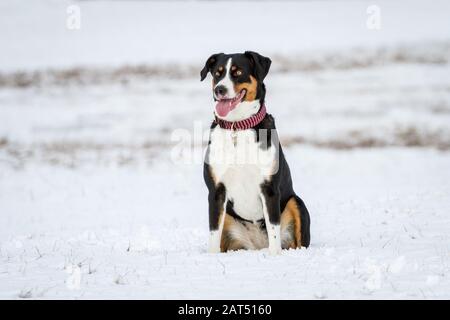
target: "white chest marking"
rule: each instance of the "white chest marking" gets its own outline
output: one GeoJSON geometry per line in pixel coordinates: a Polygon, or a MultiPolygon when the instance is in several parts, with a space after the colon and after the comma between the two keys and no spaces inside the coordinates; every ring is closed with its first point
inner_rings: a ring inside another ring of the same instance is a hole
{"type": "Polygon", "coordinates": [[[273,170],[278,168],[276,160],[277,151],[274,145],[264,151],[256,141],[256,133],[253,129],[234,132],[235,138],[233,139],[232,131],[216,127],[211,131],[211,143],[209,147],[209,156],[207,160],[211,168],[216,183],[222,182],[225,187],[227,200],[233,201],[233,207],[236,213],[243,218],[252,221],[256,221],[264,218],[262,202],[260,197],[261,191],[261,184],[276,172],[273,170]]]}

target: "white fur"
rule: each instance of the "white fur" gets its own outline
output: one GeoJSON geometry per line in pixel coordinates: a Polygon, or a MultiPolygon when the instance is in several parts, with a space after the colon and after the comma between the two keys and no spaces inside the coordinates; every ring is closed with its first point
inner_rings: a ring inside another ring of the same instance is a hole
{"type": "Polygon", "coordinates": [[[231,130],[222,129],[218,126],[211,131],[211,143],[209,147],[209,158],[208,160],[217,183],[222,182],[225,186],[227,198],[233,202],[235,211],[243,218],[252,221],[256,221],[263,218],[263,213],[260,195],[261,190],[259,186],[274,173],[277,151],[275,146],[272,146],[266,150],[263,150],[256,141],[256,134],[254,130],[248,130],[236,131],[236,147],[234,144],[231,130]]]}
{"type": "MultiPolygon", "coordinates": [[[[273,170],[278,168],[277,163],[277,147],[273,145],[264,151],[256,141],[256,134],[254,130],[244,130],[234,132],[230,130],[223,129],[218,126],[212,130],[210,140],[208,162],[211,167],[216,183],[223,183],[225,187],[227,200],[232,201],[235,212],[242,218],[255,222],[264,218],[268,227],[269,243],[269,247],[272,253],[278,253],[275,247],[279,246],[281,251],[280,234],[279,226],[273,226],[268,220],[264,212],[264,203],[261,197],[261,184],[268,179],[275,173],[273,170]],[[233,137],[235,133],[235,138],[236,144],[234,144],[233,137]],[[277,239],[273,236],[278,235],[277,239]],[[271,241],[275,238],[275,242],[271,241]]],[[[233,232],[239,239],[248,244],[250,248],[257,248],[264,244],[260,234],[257,236],[249,234],[245,235],[245,230],[238,228],[233,232]],[[256,238],[260,240],[251,240],[256,238]]]]}
{"type": "Polygon", "coordinates": [[[231,234],[232,238],[237,240],[245,249],[252,250],[256,250],[269,247],[267,233],[262,230],[258,224],[244,222],[242,223],[235,223],[227,230],[231,234]]]}

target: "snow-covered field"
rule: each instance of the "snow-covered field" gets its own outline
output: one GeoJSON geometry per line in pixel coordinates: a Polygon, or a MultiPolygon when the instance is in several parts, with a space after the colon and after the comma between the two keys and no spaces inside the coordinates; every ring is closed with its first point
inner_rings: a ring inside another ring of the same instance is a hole
{"type": "Polygon", "coordinates": [[[200,2],[160,3],[141,1],[4,1],[0,2],[0,238],[0,298],[76,299],[121,298],[390,299],[450,299],[450,4],[446,1],[362,1],[262,2],[200,2]],[[252,49],[273,57],[273,68],[267,79],[267,108],[275,116],[296,189],[310,208],[312,243],[309,249],[283,251],[282,256],[270,257],[266,250],[207,254],[207,192],[202,180],[202,136],[213,116],[209,81],[199,82],[198,73],[208,55],[218,51],[240,51],[252,49]],[[65,29],[66,9],[70,3],[81,6],[82,28],[76,32],[65,29]],[[216,37],[217,14],[238,7],[229,32],[216,37]],[[367,5],[378,4],[383,15],[380,31],[366,29],[367,5]],[[177,134],[192,138],[192,148],[176,153],[177,134]],[[241,38],[242,23],[256,19],[266,22],[241,38]]]}

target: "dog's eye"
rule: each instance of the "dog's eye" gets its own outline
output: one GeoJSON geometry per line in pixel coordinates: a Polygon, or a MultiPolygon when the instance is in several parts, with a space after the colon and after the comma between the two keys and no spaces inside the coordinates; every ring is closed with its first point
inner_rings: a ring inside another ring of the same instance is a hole
{"type": "Polygon", "coordinates": [[[237,77],[242,75],[242,71],[240,70],[238,70],[234,72],[234,76],[237,77]]]}
{"type": "Polygon", "coordinates": [[[220,76],[220,72],[218,71],[216,71],[215,74],[215,76],[219,77],[220,76]]]}

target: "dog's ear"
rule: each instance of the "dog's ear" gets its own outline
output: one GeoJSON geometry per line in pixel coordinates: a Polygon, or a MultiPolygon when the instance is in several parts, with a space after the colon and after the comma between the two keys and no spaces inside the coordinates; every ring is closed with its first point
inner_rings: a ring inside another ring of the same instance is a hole
{"type": "Polygon", "coordinates": [[[258,53],[251,51],[246,51],[244,54],[248,57],[253,64],[254,72],[257,77],[259,81],[263,81],[267,74],[268,74],[271,64],[271,59],[263,56],[258,53]]]}
{"type": "Polygon", "coordinates": [[[223,54],[224,53],[216,53],[218,54],[214,54],[208,58],[203,69],[200,71],[201,81],[203,81],[216,63],[218,59],[219,56],[223,54]]]}

